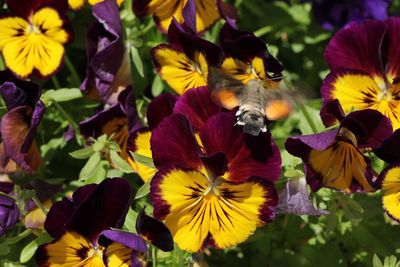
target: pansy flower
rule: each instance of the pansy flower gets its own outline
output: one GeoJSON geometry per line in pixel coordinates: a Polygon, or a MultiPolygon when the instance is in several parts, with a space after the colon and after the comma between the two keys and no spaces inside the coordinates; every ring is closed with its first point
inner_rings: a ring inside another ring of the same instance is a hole
{"type": "Polygon", "coordinates": [[[140,162],[135,162],[131,154],[134,153],[143,157],[150,159],[152,159],[152,151],[150,145],[150,139],[152,134],[152,130],[166,117],[167,117],[173,113],[173,109],[178,97],[168,93],[164,93],[152,100],[148,107],[146,115],[148,124],[148,127],[139,127],[129,135],[127,146],[127,150],[129,158],[128,162],[131,164],[132,168],[136,170],[138,174],[144,182],[146,182],[153,177],[156,171],[156,167],[146,165],[140,162]]]}
{"type": "Polygon", "coordinates": [[[7,67],[18,76],[22,78],[26,78],[34,74],[40,77],[47,77],[55,73],[60,67],[62,63],[65,49],[64,45],[71,40],[71,35],[67,27],[67,22],[63,12],[67,9],[67,0],[7,0],[6,2],[11,14],[4,16],[0,19],[0,47],[7,67]]]}
{"type": "Polygon", "coordinates": [[[97,138],[102,135],[105,134],[118,144],[121,150],[120,154],[122,158],[127,160],[128,156],[126,150],[128,137],[135,129],[139,128],[141,124],[137,113],[135,99],[132,87],[129,86],[125,91],[120,94],[117,101],[119,102],[104,110],[102,110],[92,117],[80,123],[80,131],[85,138],[89,139],[90,137],[97,138]]]}
{"type": "Polygon", "coordinates": [[[313,191],[317,191],[320,187],[326,187],[349,192],[361,191],[368,192],[376,191],[375,180],[376,178],[369,159],[363,153],[364,149],[376,148],[380,146],[383,141],[391,135],[392,129],[390,122],[387,118],[377,111],[369,109],[358,111],[354,111],[345,117],[337,100],[327,104],[326,112],[340,121],[340,127],[318,134],[306,135],[289,137],[286,142],[285,146],[288,152],[293,155],[303,159],[306,177],[308,183],[313,191]]]}
{"type": "Polygon", "coordinates": [[[196,88],[207,85],[210,66],[215,66],[219,64],[220,54],[220,48],[216,45],[199,37],[187,30],[174,19],[169,28],[168,34],[169,40],[169,44],[162,44],[157,46],[152,49],[152,59],[158,73],[162,79],[166,81],[171,88],[179,95],[192,88],[196,88]]]}
{"type": "MultiPolygon", "coordinates": [[[[99,184],[90,184],[76,190],[71,199],[67,198],[55,203],[48,213],[45,224],[45,228],[55,239],[50,243],[40,246],[36,253],[37,266],[145,266],[144,254],[147,250],[147,245],[143,238],[135,234],[116,229],[122,227],[131,199],[131,192],[130,185],[126,180],[119,178],[107,179],[99,184]]],[[[172,238],[166,238],[161,244],[162,250],[171,250],[172,238]]],[[[159,223],[154,223],[157,231],[167,231],[166,228],[159,228],[159,223]]],[[[168,233],[161,236],[168,237],[168,233]]]]}
{"type": "Polygon", "coordinates": [[[13,184],[10,182],[0,182],[0,237],[4,235],[5,233],[16,225],[19,220],[20,216],[20,212],[18,207],[15,202],[14,198],[8,195],[12,192],[13,188],[13,184]]]}
{"type": "Polygon", "coordinates": [[[21,80],[15,77],[9,70],[0,72],[0,93],[7,107],[8,111],[1,119],[0,131],[2,142],[0,145],[0,168],[2,173],[9,173],[21,170],[31,174],[38,170],[42,163],[39,150],[34,139],[37,128],[43,116],[45,109],[44,103],[40,100],[41,90],[37,84],[30,82],[21,80]]]}
{"type": "Polygon", "coordinates": [[[221,67],[222,71],[236,80],[246,84],[251,80],[255,79],[263,81],[266,88],[276,88],[282,78],[283,67],[269,52],[264,42],[252,33],[238,30],[233,27],[230,23],[225,23],[220,33],[220,39],[221,47],[225,55],[221,67]]]}
{"type": "MultiPolygon", "coordinates": [[[[133,10],[137,16],[141,17],[143,16],[152,15],[157,26],[161,32],[167,32],[174,17],[179,23],[183,23],[185,19],[183,15],[183,10],[186,4],[192,0],[169,0],[165,1],[157,0],[133,0],[132,7],[133,5],[133,10]]],[[[221,13],[228,5],[221,0],[193,0],[196,6],[196,13],[192,15],[196,20],[196,27],[198,32],[204,32],[214,24],[217,20],[221,18],[221,13]]]]}
{"type": "Polygon", "coordinates": [[[96,99],[100,98],[104,102],[110,104],[116,104],[119,93],[128,86],[133,84],[129,59],[122,35],[122,25],[119,12],[119,9],[114,0],[106,0],[91,7],[94,17],[98,20],[89,29],[86,36],[86,41],[88,64],[86,72],[86,77],[80,88],[92,98],[96,99]]]}
{"type": "MultiPolygon", "coordinates": [[[[94,5],[100,2],[105,1],[103,0],[68,0],[69,7],[74,10],[76,10],[82,8],[87,1],[90,5],[94,5]]],[[[125,0],[116,0],[117,4],[120,6],[124,1],[125,0]]]]}
{"type": "MultiPolygon", "coordinates": [[[[373,109],[377,110],[386,116],[391,120],[394,130],[400,128],[400,92],[399,79],[400,66],[399,62],[400,52],[400,48],[398,45],[400,37],[400,18],[392,18],[382,21],[368,20],[362,23],[351,23],[336,33],[329,43],[325,52],[325,58],[332,72],[325,79],[321,89],[321,93],[324,104],[334,99],[338,99],[342,106],[345,113],[347,114],[354,110],[367,109],[373,109]]],[[[326,125],[331,125],[332,121],[324,121],[326,125]]]]}
{"type": "Polygon", "coordinates": [[[151,181],[151,200],[154,206],[154,215],[158,218],[163,220],[172,233],[175,241],[180,248],[192,252],[197,252],[208,246],[223,248],[233,246],[244,241],[254,232],[256,228],[270,222],[274,216],[274,208],[277,203],[277,195],[273,184],[280,176],[281,161],[278,148],[273,144],[269,134],[262,134],[256,137],[245,135],[240,127],[235,125],[235,112],[221,112],[210,117],[198,131],[196,136],[186,116],[178,113],[172,115],[166,118],[153,130],[151,138],[151,146],[153,154],[153,159],[158,171],[151,181]]]}
{"type": "Polygon", "coordinates": [[[325,30],[333,30],[341,27],[352,21],[360,22],[367,19],[386,19],[388,16],[388,10],[391,0],[359,0],[355,1],[341,0],[332,1],[328,0],[311,0],[313,15],[325,30]]]}
{"type": "Polygon", "coordinates": [[[400,129],[398,129],[387,139],[383,142],[382,146],[374,151],[377,156],[382,159],[389,164],[381,173],[378,179],[378,183],[381,187],[383,192],[383,206],[388,215],[396,221],[400,221],[400,208],[398,200],[400,196],[399,194],[400,190],[400,156],[399,152],[400,148],[400,129]]]}

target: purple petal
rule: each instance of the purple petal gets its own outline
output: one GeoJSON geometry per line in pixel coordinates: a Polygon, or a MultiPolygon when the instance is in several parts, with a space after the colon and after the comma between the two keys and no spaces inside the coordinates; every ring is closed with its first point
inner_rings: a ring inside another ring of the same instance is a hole
{"type": "Polygon", "coordinates": [[[148,249],[145,240],[141,237],[135,234],[120,230],[114,229],[112,230],[105,230],[100,233],[100,236],[103,236],[110,240],[121,244],[134,250],[139,252],[146,253],[148,249]]]}
{"type": "Polygon", "coordinates": [[[20,215],[19,210],[15,202],[12,198],[5,196],[0,196],[0,236],[4,235],[8,230],[15,226],[15,225],[18,221],[20,215]]]}
{"type": "Polygon", "coordinates": [[[201,151],[199,146],[198,146],[193,132],[191,126],[186,117],[180,114],[174,114],[164,119],[152,132],[151,141],[151,148],[155,165],[159,167],[166,164],[177,164],[183,167],[196,169],[202,164],[200,159],[201,151]]]}
{"type": "Polygon", "coordinates": [[[326,127],[329,127],[333,125],[338,121],[341,121],[345,116],[345,114],[341,106],[339,101],[336,99],[333,100],[328,102],[323,103],[320,113],[321,118],[323,122],[326,127]]]}
{"type": "Polygon", "coordinates": [[[35,137],[37,128],[39,125],[43,117],[46,108],[45,107],[44,103],[40,100],[39,100],[34,110],[31,118],[30,127],[29,131],[24,142],[21,147],[21,152],[24,153],[28,153],[28,151],[32,145],[33,142],[35,137]]]}
{"type": "Polygon", "coordinates": [[[400,152],[399,154],[400,148],[400,129],[398,129],[387,139],[382,143],[381,147],[375,150],[375,153],[378,157],[391,164],[393,163],[400,162],[400,152]]]}
{"type": "Polygon", "coordinates": [[[185,115],[195,129],[201,129],[207,120],[212,116],[218,113],[222,109],[211,99],[211,95],[208,87],[201,87],[197,88],[194,88],[187,91],[182,95],[176,103],[174,109],[174,113],[179,113],[185,115]]]}
{"type": "Polygon", "coordinates": [[[97,238],[102,231],[111,227],[114,228],[118,228],[122,226],[131,201],[131,187],[128,181],[121,178],[107,178],[96,187],[91,194],[78,208],[74,214],[72,219],[66,225],[67,229],[73,230],[81,234],[90,240],[93,244],[97,244],[97,238]]]}

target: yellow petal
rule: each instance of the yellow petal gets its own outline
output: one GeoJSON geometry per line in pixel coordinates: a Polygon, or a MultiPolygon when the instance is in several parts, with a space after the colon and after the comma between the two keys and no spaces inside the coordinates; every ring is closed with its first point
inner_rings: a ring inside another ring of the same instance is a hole
{"type": "Polygon", "coordinates": [[[166,81],[173,90],[180,95],[189,89],[207,85],[208,66],[204,54],[196,52],[192,60],[183,53],[165,45],[161,45],[154,49],[154,57],[160,68],[159,73],[162,79],[166,81]]]}
{"type": "Polygon", "coordinates": [[[400,194],[400,167],[395,165],[396,166],[390,167],[386,171],[384,175],[382,184],[383,198],[383,207],[391,216],[397,220],[400,220],[400,208],[399,204],[400,194]]]}
{"type": "Polygon", "coordinates": [[[391,120],[394,130],[400,128],[400,102],[399,98],[400,94],[400,86],[396,84],[391,86],[387,92],[384,91],[386,86],[379,77],[372,78],[371,76],[359,74],[345,74],[337,77],[332,86],[333,88],[331,94],[333,99],[337,98],[340,102],[344,111],[346,114],[356,110],[364,109],[368,108],[377,110],[386,116],[391,120]]]}
{"type": "Polygon", "coordinates": [[[68,0],[68,3],[71,8],[71,9],[76,10],[82,8],[85,2],[84,0],[68,0]]]}
{"type": "Polygon", "coordinates": [[[95,249],[84,237],[77,233],[68,231],[56,240],[42,247],[43,251],[39,255],[45,254],[40,265],[40,266],[59,267],[105,267],[103,260],[103,247],[99,246],[95,249]]]}
{"type": "MultiPolygon", "coordinates": [[[[151,131],[146,131],[144,132],[139,132],[136,136],[135,140],[133,141],[134,143],[135,150],[131,152],[133,152],[146,157],[148,158],[152,158],[152,152],[150,148],[150,145],[151,131]]],[[[136,168],[134,168],[143,181],[146,182],[151,178],[152,178],[157,170],[158,169],[152,168],[151,168],[140,163],[136,162],[135,164],[136,168]]]]}
{"type": "Polygon", "coordinates": [[[376,190],[370,185],[366,176],[368,166],[361,152],[350,143],[340,141],[321,151],[312,149],[309,156],[309,161],[313,170],[319,175],[322,176],[322,184],[328,187],[340,190],[350,191],[353,180],[354,179],[361,185],[364,191],[371,192],[376,190]]]}
{"type": "Polygon", "coordinates": [[[196,27],[197,31],[202,32],[214,24],[220,17],[220,13],[219,13],[216,0],[196,0],[196,27]]]}
{"type": "MultiPolygon", "coordinates": [[[[182,249],[192,252],[197,252],[212,239],[214,244],[219,248],[224,248],[233,246],[244,241],[255,231],[256,227],[265,223],[261,218],[260,210],[269,203],[268,193],[266,187],[254,181],[250,181],[239,184],[226,183],[222,179],[213,185],[202,172],[196,171],[185,171],[177,169],[173,169],[162,177],[160,184],[160,194],[162,198],[169,206],[169,213],[165,218],[165,222],[172,234],[177,245],[182,249]]],[[[160,182],[156,179],[155,183],[160,182]]]]}
{"type": "Polygon", "coordinates": [[[132,249],[129,248],[119,243],[113,242],[107,248],[105,252],[107,264],[107,266],[130,267],[131,265],[131,259],[132,249]]]}
{"type": "Polygon", "coordinates": [[[183,21],[182,11],[185,4],[186,4],[187,0],[151,0],[148,5],[149,14],[153,14],[161,27],[162,31],[167,32],[170,25],[173,17],[180,23],[184,22],[183,21]]]}
{"type": "Polygon", "coordinates": [[[29,27],[29,23],[23,19],[18,17],[6,17],[0,19],[0,50],[3,50],[5,45],[11,42],[16,40],[22,36],[29,27]]]}

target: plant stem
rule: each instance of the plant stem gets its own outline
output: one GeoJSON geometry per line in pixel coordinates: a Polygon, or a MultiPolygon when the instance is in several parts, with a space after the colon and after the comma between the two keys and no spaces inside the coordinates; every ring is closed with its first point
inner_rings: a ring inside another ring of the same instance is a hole
{"type": "Polygon", "coordinates": [[[52,99],[52,103],[61,114],[70,124],[73,127],[78,144],[81,145],[83,144],[83,138],[80,134],[79,127],[78,125],[71,117],[62,107],[57,101],[53,100],[52,99]]]}
{"type": "Polygon", "coordinates": [[[155,267],[156,267],[156,247],[154,246],[152,246],[152,266],[155,267]]]}
{"type": "Polygon", "coordinates": [[[183,252],[181,249],[177,248],[178,256],[178,260],[179,264],[178,266],[180,267],[184,267],[183,252]]]}
{"type": "Polygon", "coordinates": [[[26,229],[26,230],[22,232],[16,236],[15,237],[7,238],[6,241],[8,244],[13,244],[17,243],[21,240],[28,236],[32,233],[32,229],[26,229]]]}
{"type": "Polygon", "coordinates": [[[44,205],[37,197],[38,196],[33,196],[32,199],[40,210],[42,211],[44,215],[47,215],[48,211],[44,205]]]}
{"type": "Polygon", "coordinates": [[[77,72],[75,68],[69,58],[67,54],[65,54],[65,63],[70,72],[71,76],[72,74],[72,78],[74,85],[74,86],[79,87],[81,83],[81,81],[77,72]]]}
{"type": "Polygon", "coordinates": [[[52,76],[51,81],[52,79],[53,86],[54,84],[55,89],[61,88],[60,82],[59,81],[57,77],[56,76],[52,76]]]}
{"type": "Polygon", "coordinates": [[[312,119],[304,103],[300,103],[299,107],[304,116],[308,123],[311,129],[314,134],[318,133],[318,132],[317,128],[312,119]]]}

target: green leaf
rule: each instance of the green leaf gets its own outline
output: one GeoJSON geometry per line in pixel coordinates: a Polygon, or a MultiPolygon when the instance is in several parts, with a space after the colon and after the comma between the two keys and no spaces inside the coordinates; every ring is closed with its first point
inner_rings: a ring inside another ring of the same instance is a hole
{"type": "Polygon", "coordinates": [[[79,179],[82,180],[87,179],[93,176],[93,175],[96,171],[101,159],[101,154],[100,152],[96,152],[91,156],[85,165],[82,169],[79,175],[79,179]]]}
{"type": "Polygon", "coordinates": [[[7,242],[4,242],[0,243],[0,256],[1,256],[9,254],[9,253],[11,249],[9,245],[8,246],[7,242]]]}
{"type": "Polygon", "coordinates": [[[288,178],[298,178],[304,176],[304,173],[301,171],[294,169],[289,169],[285,171],[284,176],[288,178]]]}
{"type": "Polygon", "coordinates": [[[161,78],[157,75],[156,75],[154,79],[152,84],[151,91],[152,95],[155,97],[159,95],[163,92],[164,86],[161,78]]]}
{"type": "Polygon", "coordinates": [[[152,158],[144,156],[140,154],[132,152],[130,152],[132,157],[134,158],[135,162],[136,162],[150,168],[156,169],[152,158]]]}
{"type": "Polygon", "coordinates": [[[114,150],[110,150],[110,152],[109,152],[112,163],[120,170],[125,173],[132,173],[133,171],[132,167],[123,159],[120,157],[119,153],[114,150]]]}
{"type": "Polygon", "coordinates": [[[377,255],[378,254],[374,254],[373,259],[373,267],[383,267],[383,265],[381,261],[377,255]]]}
{"type": "Polygon", "coordinates": [[[130,48],[131,50],[131,54],[132,60],[138,72],[141,77],[144,77],[144,72],[143,63],[138,51],[138,50],[135,46],[131,46],[130,48]]]}
{"type": "Polygon", "coordinates": [[[39,246],[48,242],[52,239],[47,233],[43,233],[35,239],[33,240],[24,247],[21,252],[20,257],[20,261],[21,263],[25,263],[29,261],[35,253],[37,249],[39,246]]]}
{"type": "Polygon", "coordinates": [[[52,89],[45,92],[42,97],[44,102],[49,102],[53,101],[60,102],[64,102],[84,97],[80,89],[76,88],[61,88],[56,90],[52,89]]]}
{"type": "Polygon", "coordinates": [[[150,179],[138,189],[135,196],[135,199],[138,199],[143,197],[147,195],[148,193],[149,195],[150,189],[150,183],[152,179],[150,179]]]}
{"type": "Polygon", "coordinates": [[[91,147],[87,147],[85,148],[80,149],[69,153],[70,156],[77,159],[84,159],[88,158],[94,154],[95,152],[93,148],[91,147]]]}
{"type": "Polygon", "coordinates": [[[136,229],[135,224],[136,226],[136,220],[138,213],[131,208],[129,208],[129,209],[126,216],[124,224],[124,228],[128,230],[129,232],[136,233],[136,229]]]}

